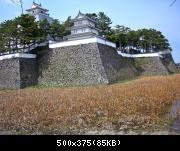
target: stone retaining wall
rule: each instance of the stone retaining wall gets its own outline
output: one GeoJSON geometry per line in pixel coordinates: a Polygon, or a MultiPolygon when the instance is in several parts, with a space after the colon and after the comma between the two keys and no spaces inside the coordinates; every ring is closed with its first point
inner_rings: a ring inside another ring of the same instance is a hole
{"type": "Polygon", "coordinates": [[[38,81],[38,67],[36,59],[22,59],[21,57],[20,62],[20,78],[21,88],[24,88],[28,86],[32,86],[37,85],[38,81]]]}
{"type": "Polygon", "coordinates": [[[38,56],[38,58],[12,58],[0,60],[0,89],[17,89],[26,87],[38,84],[48,86],[83,86],[90,85],[107,84],[122,80],[126,80],[135,78],[139,75],[166,75],[177,72],[177,68],[172,58],[171,54],[164,54],[163,58],[157,57],[133,58],[128,58],[118,55],[117,51],[113,47],[102,44],[96,42],[94,43],[84,44],[72,46],[68,46],[48,49],[49,48],[44,48],[38,56]]]}
{"type": "Polygon", "coordinates": [[[155,75],[168,75],[169,73],[167,69],[162,62],[161,58],[159,57],[151,57],[147,58],[134,58],[134,65],[138,70],[141,76],[142,75],[148,76],[155,75]]]}
{"type": "Polygon", "coordinates": [[[114,82],[120,80],[124,80],[135,77],[136,75],[134,72],[135,68],[132,69],[117,53],[115,49],[109,46],[101,44],[95,43],[86,44],[73,46],[55,48],[51,49],[44,53],[44,56],[39,59],[39,75],[38,83],[42,85],[51,86],[68,86],[87,85],[106,84],[114,82]]]}
{"type": "Polygon", "coordinates": [[[8,88],[6,89],[20,88],[20,74],[19,63],[19,59],[7,59],[5,60],[1,60],[0,63],[0,89],[3,89],[8,88]]]}
{"type": "Polygon", "coordinates": [[[110,47],[105,46],[107,45],[98,44],[98,48],[99,52],[102,62],[104,68],[108,79],[110,83],[118,81],[131,79],[135,78],[138,74],[136,73],[138,73],[136,69],[131,62],[127,61],[127,59],[122,57],[123,56],[118,55],[117,51],[114,48],[110,47]]]}
{"type": "Polygon", "coordinates": [[[10,59],[0,60],[0,89],[15,89],[24,88],[24,87],[33,85],[37,84],[37,70],[36,59],[29,59],[18,58],[14,58],[10,59]]]}
{"type": "Polygon", "coordinates": [[[164,54],[162,59],[161,60],[164,65],[168,71],[170,73],[174,73],[178,72],[178,69],[175,63],[171,54],[164,54]]]}

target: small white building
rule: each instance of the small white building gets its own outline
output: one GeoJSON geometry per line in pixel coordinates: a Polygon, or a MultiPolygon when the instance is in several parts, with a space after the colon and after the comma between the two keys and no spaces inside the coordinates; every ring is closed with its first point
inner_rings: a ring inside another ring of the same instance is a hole
{"type": "Polygon", "coordinates": [[[44,8],[43,8],[41,4],[38,4],[33,1],[32,7],[31,8],[26,10],[28,14],[35,17],[36,19],[36,21],[42,21],[46,19],[48,19],[46,20],[50,23],[52,23],[53,19],[53,18],[50,17],[48,13],[50,11],[48,10],[44,8]]]}
{"type": "Polygon", "coordinates": [[[99,35],[99,30],[100,29],[96,28],[96,21],[88,17],[84,14],[79,11],[78,15],[73,19],[73,21],[74,25],[71,28],[71,35],[66,36],[66,39],[71,40],[87,39],[88,38],[98,37],[99,35]]]}
{"type": "Polygon", "coordinates": [[[90,18],[84,14],[79,11],[78,15],[71,21],[73,21],[73,25],[71,28],[71,34],[64,37],[64,41],[62,42],[53,42],[48,46],[51,48],[57,48],[71,46],[86,44],[94,43],[98,43],[109,46],[115,48],[116,48],[116,44],[111,42],[107,40],[99,34],[100,28],[99,30],[96,26],[96,21],[90,18]]]}

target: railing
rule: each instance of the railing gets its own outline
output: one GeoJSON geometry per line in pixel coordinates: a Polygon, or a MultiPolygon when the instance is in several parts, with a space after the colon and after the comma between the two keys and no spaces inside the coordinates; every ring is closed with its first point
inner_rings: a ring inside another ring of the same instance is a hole
{"type": "Polygon", "coordinates": [[[0,56],[12,54],[19,53],[28,53],[34,49],[38,47],[46,46],[49,42],[44,42],[42,43],[37,43],[25,48],[18,48],[18,50],[9,51],[0,53],[0,56]]]}

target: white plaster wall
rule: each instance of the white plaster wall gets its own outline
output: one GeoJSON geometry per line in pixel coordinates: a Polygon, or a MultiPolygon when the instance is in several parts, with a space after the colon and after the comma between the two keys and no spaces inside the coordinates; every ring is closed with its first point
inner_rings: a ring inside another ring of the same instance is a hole
{"type": "Polygon", "coordinates": [[[118,54],[124,57],[135,58],[148,57],[161,57],[162,59],[162,54],[170,54],[171,52],[170,51],[162,52],[153,53],[139,54],[129,54],[123,53],[120,51],[118,51],[118,54]]]}
{"type": "Polygon", "coordinates": [[[1,56],[0,55],[0,60],[10,59],[15,58],[36,58],[36,55],[35,54],[31,54],[19,53],[14,53],[16,54],[12,54],[1,56]]]}
{"type": "Polygon", "coordinates": [[[116,44],[106,40],[95,37],[96,38],[91,38],[79,40],[69,41],[57,43],[51,44],[50,43],[49,48],[54,48],[63,47],[77,45],[92,43],[98,43],[110,46],[114,48],[116,48],[116,44]]]}

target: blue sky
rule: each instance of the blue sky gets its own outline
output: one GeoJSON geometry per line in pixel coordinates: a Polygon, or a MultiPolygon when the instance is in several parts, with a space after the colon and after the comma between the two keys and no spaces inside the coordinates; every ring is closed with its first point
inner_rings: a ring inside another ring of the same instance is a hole
{"type": "MultiPolygon", "coordinates": [[[[101,11],[105,12],[113,21],[113,26],[118,24],[127,26],[133,29],[148,28],[154,28],[161,31],[166,37],[169,41],[173,50],[173,57],[175,61],[180,63],[180,0],[176,0],[176,3],[171,7],[169,7],[173,0],[35,0],[35,2],[40,3],[46,8],[50,10],[50,15],[55,18],[60,19],[58,20],[63,21],[69,16],[75,17],[80,9],[83,13],[93,13],[93,12],[97,13],[101,11]]],[[[0,22],[5,21],[3,20],[11,19],[19,15],[20,15],[21,11],[20,6],[11,3],[10,0],[0,0],[0,22]]],[[[33,0],[23,0],[24,4],[23,5],[24,9],[30,8],[33,0]]]]}

